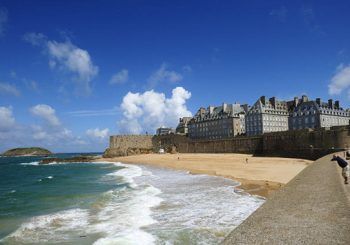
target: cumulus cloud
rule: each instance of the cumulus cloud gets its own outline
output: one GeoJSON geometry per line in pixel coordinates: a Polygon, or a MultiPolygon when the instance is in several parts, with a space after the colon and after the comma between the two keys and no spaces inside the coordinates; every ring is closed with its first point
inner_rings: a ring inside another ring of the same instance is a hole
{"type": "Polygon", "coordinates": [[[172,95],[170,98],[166,98],[165,94],[156,92],[152,90],[141,93],[127,93],[124,97],[120,107],[123,113],[123,118],[118,123],[119,131],[126,133],[138,134],[147,131],[153,134],[154,130],[162,125],[175,127],[179,118],[192,115],[186,106],[186,101],[191,97],[191,93],[182,87],[177,87],[172,90],[172,95]]]}
{"type": "Polygon", "coordinates": [[[150,77],[148,79],[148,85],[152,88],[154,88],[158,83],[162,82],[166,82],[175,83],[183,80],[183,76],[181,74],[174,71],[170,70],[167,69],[167,66],[164,62],[160,67],[159,69],[152,73],[150,77]]]}
{"type": "Polygon", "coordinates": [[[13,116],[12,109],[12,107],[7,107],[1,106],[0,109],[0,131],[7,131],[11,129],[15,124],[15,120],[13,116]]]}
{"type": "Polygon", "coordinates": [[[328,86],[328,91],[330,95],[337,95],[341,93],[345,90],[348,90],[346,91],[350,92],[349,88],[350,86],[350,65],[346,66],[345,67],[342,63],[339,67],[338,65],[335,75],[331,78],[331,81],[329,85],[328,86]]]}
{"type": "Polygon", "coordinates": [[[77,47],[68,41],[63,43],[61,43],[54,41],[49,41],[47,44],[50,57],[50,67],[60,67],[61,69],[65,69],[74,73],[78,75],[79,80],[89,82],[98,74],[98,67],[93,64],[91,58],[89,54],[86,50],[81,49],[77,47]]]}
{"type": "Polygon", "coordinates": [[[5,27],[8,20],[8,14],[7,9],[3,8],[0,8],[0,36],[4,34],[5,31],[5,27]]]}
{"type": "Polygon", "coordinates": [[[112,76],[109,83],[112,84],[122,84],[127,82],[129,78],[128,75],[128,70],[124,69],[122,70],[121,71],[117,73],[112,76]]]}
{"type": "Polygon", "coordinates": [[[61,124],[57,116],[55,111],[51,106],[44,104],[39,104],[35,106],[30,108],[30,112],[34,115],[42,119],[47,122],[50,126],[58,126],[61,124]]]}
{"type": "Polygon", "coordinates": [[[91,138],[96,138],[102,140],[107,138],[109,134],[109,129],[107,128],[99,130],[101,129],[97,128],[94,128],[96,129],[89,129],[86,131],[86,135],[90,137],[91,138]]]}
{"type": "Polygon", "coordinates": [[[20,91],[15,87],[17,86],[8,83],[4,83],[0,82],[0,93],[3,94],[8,94],[16,96],[20,96],[20,91]]]}
{"type": "Polygon", "coordinates": [[[69,39],[64,42],[58,42],[54,40],[48,40],[44,34],[38,33],[28,33],[24,35],[24,40],[30,43],[35,46],[41,46],[47,54],[49,58],[49,64],[50,68],[55,69],[73,74],[73,80],[79,85],[80,91],[86,94],[91,94],[91,82],[96,75],[97,75],[99,70],[98,66],[94,65],[90,56],[89,52],[74,45],[69,39]]]}

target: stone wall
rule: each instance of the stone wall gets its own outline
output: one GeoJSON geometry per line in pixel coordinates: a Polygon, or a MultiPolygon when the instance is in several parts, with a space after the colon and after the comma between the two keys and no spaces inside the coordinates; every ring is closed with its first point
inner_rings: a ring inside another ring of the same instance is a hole
{"type": "Polygon", "coordinates": [[[154,136],[153,142],[157,142],[157,148],[163,148],[167,149],[174,145],[179,153],[245,153],[257,155],[291,157],[304,158],[313,160],[330,153],[345,149],[350,147],[350,130],[349,126],[338,126],[336,127],[319,129],[315,130],[300,130],[280,132],[267,133],[261,136],[251,137],[246,137],[242,136],[229,139],[217,140],[191,140],[184,136],[174,135],[154,136]]]}
{"type": "Polygon", "coordinates": [[[110,147],[105,151],[105,156],[130,155],[143,153],[158,152],[161,147],[167,152],[194,153],[245,153],[257,155],[291,157],[304,158],[313,160],[330,153],[342,150],[350,147],[350,126],[337,126],[337,127],[317,129],[318,130],[300,130],[280,132],[267,133],[261,136],[251,137],[240,136],[235,138],[218,140],[191,140],[185,136],[172,134],[156,136],[142,135],[111,136],[110,141],[110,147]]]}
{"type": "Polygon", "coordinates": [[[104,156],[107,157],[111,157],[131,155],[137,154],[148,153],[153,152],[153,145],[152,141],[153,135],[117,135],[113,136],[110,136],[110,147],[105,151],[104,156]]]}

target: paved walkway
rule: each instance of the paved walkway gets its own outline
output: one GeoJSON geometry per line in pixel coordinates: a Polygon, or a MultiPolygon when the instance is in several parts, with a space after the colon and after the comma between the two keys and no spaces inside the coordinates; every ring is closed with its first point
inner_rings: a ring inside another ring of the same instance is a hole
{"type": "Polygon", "coordinates": [[[344,185],[340,170],[337,164],[330,161],[331,155],[329,155],[319,159],[306,168],[282,189],[276,193],[268,200],[254,213],[238,227],[230,233],[222,244],[350,244],[350,185],[344,185]]]}

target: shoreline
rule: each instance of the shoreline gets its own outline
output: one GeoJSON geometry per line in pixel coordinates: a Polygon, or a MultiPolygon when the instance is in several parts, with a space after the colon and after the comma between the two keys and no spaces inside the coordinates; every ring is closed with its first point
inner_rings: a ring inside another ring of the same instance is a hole
{"type": "Polygon", "coordinates": [[[240,182],[239,186],[234,188],[240,189],[250,194],[268,198],[272,193],[281,188],[291,180],[309,164],[314,161],[302,159],[271,157],[257,157],[246,154],[216,154],[186,153],[184,154],[179,153],[175,154],[148,154],[109,158],[104,158],[94,159],[94,161],[120,162],[130,164],[148,165],[170,169],[187,171],[191,174],[203,174],[222,177],[240,182]],[[245,162],[248,158],[248,163],[245,162]]]}

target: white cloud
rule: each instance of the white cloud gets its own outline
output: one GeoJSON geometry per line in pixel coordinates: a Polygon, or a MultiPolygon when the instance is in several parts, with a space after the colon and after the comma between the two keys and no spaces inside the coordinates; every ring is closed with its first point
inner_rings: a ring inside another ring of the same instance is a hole
{"type": "Polygon", "coordinates": [[[113,108],[111,109],[92,110],[83,110],[71,111],[67,113],[73,116],[82,117],[100,116],[115,116],[118,112],[118,108],[113,108]]]}
{"type": "Polygon", "coordinates": [[[5,28],[5,26],[8,20],[8,16],[7,9],[3,8],[0,8],[0,36],[4,34],[5,28]]]}
{"type": "Polygon", "coordinates": [[[102,151],[108,146],[108,141],[105,136],[109,131],[105,129],[99,130],[98,128],[91,131],[95,137],[90,137],[86,135],[83,137],[77,136],[69,129],[65,128],[55,114],[55,110],[51,107],[46,105],[38,105],[29,109],[35,115],[45,120],[41,123],[32,125],[22,125],[16,122],[12,112],[12,107],[0,107],[0,151],[16,147],[35,146],[39,146],[47,148],[55,152],[75,152],[102,151]]]}
{"type": "Polygon", "coordinates": [[[28,33],[24,35],[24,40],[30,43],[35,46],[41,46],[47,54],[49,58],[49,64],[50,68],[69,73],[73,74],[73,80],[79,87],[79,91],[85,94],[91,94],[91,84],[90,84],[94,77],[98,74],[99,70],[98,66],[94,65],[91,58],[89,52],[76,46],[68,40],[64,42],[58,42],[54,40],[47,40],[46,36],[40,33],[28,33]]]}
{"type": "Polygon", "coordinates": [[[107,138],[109,134],[109,129],[107,128],[99,130],[101,129],[98,128],[94,128],[96,129],[88,129],[86,132],[87,136],[92,137],[90,138],[95,138],[103,140],[103,139],[107,138]]]}
{"type": "Polygon", "coordinates": [[[328,91],[330,95],[337,95],[341,93],[345,90],[349,90],[347,91],[350,92],[349,88],[350,86],[350,65],[346,66],[345,67],[342,63],[339,67],[338,65],[336,72],[334,76],[332,77],[331,82],[328,86],[328,91]]]}
{"type": "Polygon", "coordinates": [[[13,116],[12,109],[12,107],[5,107],[1,106],[0,109],[0,131],[7,131],[11,129],[15,124],[15,120],[13,116]]]}
{"type": "Polygon", "coordinates": [[[147,131],[154,134],[155,129],[163,125],[175,127],[180,117],[191,116],[191,112],[186,108],[186,101],[191,97],[191,93],[182,87],[177,87],[172,90],[172,95],[170,98],[166,98],[165,94],[156,92],[152,90],[141,93],[128,93],[124,96],[123,101],[120,107],[123,113],[124,118],[118,122],[119,130],[121,132],[137,134],[147,131]]]}
{"type": "Polygon", "coordinates": [[[119,72],[113,75],[112,78],[111,78],[109,83],[112,84],[122,84],[127,82],[129,78],[128,75],[128,70],[124,69],[119,72]]]}
{"type": "Polygon", "coordinates": [[[93,78],[98,74],[98,67],[93,64],[90,56],[88,52],[75,46],[69,42],[61,43],[54,41],[49,41],[47,44],[50,58],[49,63],[52,68],[58,67],[61,69],[69,71],[77,75],[78,80],[84,87],[85,93],[91,93],[90,83],[93,78]]]}
{"type": "Polygon", "coordinates": [[[16,96],[20,96],[20,92],[16,87],[15,85],[12,85],[8,83],[1,83],[0,81],[0,93],[3,94],[8,94],[16,96]]]}
{"type": "Polygon", "coordinates": [[[56,115],[55,111],[51,106],[43,104],[39,104],[35,106],[31,108],[30,107],[30,112],[34,115],[40,118],[45,120],[50,126],[58,126],[61,124],[59,120],[56,115]]]}
{"type": "Polygon", "coordinates": [[[152,88],[154,88],[158,83],[162,82],[166,82],[175,83],[183,80],[183,76],[179,73],[167,69],[167,65],[164,63],[163,63],[158,70],[153,73],[148,79],[148,85],[152,88]]]}
{"type": "Polygon", "coordinates": [[[30,43],[34,46],[38,46],[45,45],[47,41],[47,37],[44,34],[40,33],[36,33],[32,32],[30,33],[26,33],[23,37],[24,40],[30,43]]]}

